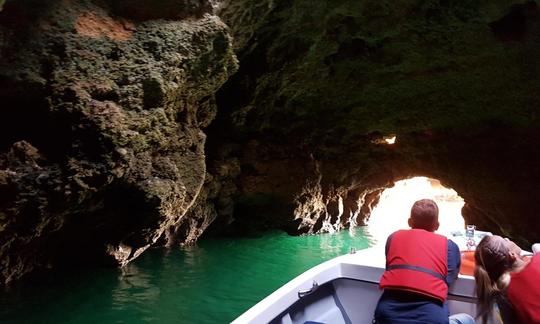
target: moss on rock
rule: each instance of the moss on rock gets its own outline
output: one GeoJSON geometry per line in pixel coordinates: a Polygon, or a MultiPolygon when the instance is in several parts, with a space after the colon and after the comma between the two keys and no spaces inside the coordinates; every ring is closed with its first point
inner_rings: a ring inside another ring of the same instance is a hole
{"type": "Polygon", "coordinates": [[[124,265],[156,242],[166,229],[180,221],[199,193],[205,177],[204,135],[197,119],[199,106],[204,102],[204,111],[215,109],[214,93],[235,69],[237,65],[226,26],[208,10],[208,2],[171,1],[154,5],[147,1],[51,1],[46,4],[33,0],[9,2],[0,14],[0,97],[3,103],[1,112],[0,169],[3,179],[0,190],[9,192],[11,198],[0,203],[2,234],[0,241],[0,281],[10,281],[37,267],[74,262],[111,262],[124,265]],[[47,247],[38,253],[39,246],[47,247]]]}
{"type": "MultiPolygon", "coordinates": [[[[288,157],[255,177],[250,170],[243,170],[239,179],[263,178],[285,165],[289,165],[289,176],[303,175],[306,179],[293,194],[279,186],[283,178],[268,179],[268,193],[281,194],[283,207],[289,204],[313,181],[321,184],[321,197],[312,201],[329,205],[353,191],[360,197],[374,190],[391,185],[393,181],[416,175],[432,176],[452,185],[471,207],[465,214],[467,219],[494,231],[504,230],[522,242],[540,240],[535,213],[538,203],[523,198],[539,193],[529,185],[540,180],[535,168],[528,168],[531,159],[537,162],[538,152],[536,142],[540,137],[538,114],[540,74],[538,68],[540,60],[538,7],[535,1],[446,1],[414,0],[397,3],[389,1],[286,1],[259,1],[245,0],[229,5],[222,14],[238,40],[236,45],[241,64],[239,72],[222,88],[218,97],[220,108],[211,136],[226,137],[241,148],[254,139],[260,143],[259,151],[244,149],[228,154],[240,158],[241,165],[268,158],[268,152],[286,152],[288,157]],[[320,166],[319,171],[294,166],[296,161],[312,159],[320,166]],[[388,134],[397,134],[397,144],[391,147],[375,144],[388,134]],[[510,221],[518,213],[524,223],[518,225],[510,221]],[[519,172],[507,174],[508,170],[526,170],[527,178],[519,172]]],[[[315,215],[303,214],[307,228],[298,231],[317,231],[321,222],[310,218],[327,217],[332,213],[319,212],[315,215]]],[[[239,186],[238,196],[249,195],[258,190],[252,186],[239,186]]],[[[348,218],[342,218],[343,225],[347,226],[348,218]]]]}

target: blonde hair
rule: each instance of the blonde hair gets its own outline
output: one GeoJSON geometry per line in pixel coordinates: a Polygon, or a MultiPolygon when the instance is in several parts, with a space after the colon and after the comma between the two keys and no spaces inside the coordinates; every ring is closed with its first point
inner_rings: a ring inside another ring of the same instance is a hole
{"type": "Polygon", "coordinates": [[[504,297],[503,293],[508,286],[510,279],[509,269],[510,271],[513,265],[513,261],[509,256],[509,250],[503,239],[497,239],[497,236],[486,236],[481,240],[476,249],[475,254],[476,264],[474,274],[476,285],[476,292],[478,299],[478,317],[482,317],[483,321],[487,322],[488,318],[492,315],[493,306],[497,300],[504,297]]]}

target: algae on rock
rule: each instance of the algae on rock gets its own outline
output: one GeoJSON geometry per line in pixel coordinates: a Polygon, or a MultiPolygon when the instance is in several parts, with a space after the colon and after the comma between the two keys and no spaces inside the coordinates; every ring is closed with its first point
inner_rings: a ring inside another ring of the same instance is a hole
{"type": "Polygon", "coordinates": [[[198,8],[179,8],[173,16],[147,5],[144,18],[118,7],[130,1],[51,1],[46,3],[27,0],[8,2],[0,14],[0,97],[2,101],[0,156],[0,192],[4,194],[0,203],[1,227],[0,247],[1,281],[10,281],[38,267],[47,267],[80,262],[108,262],[124,264],[132,260],[161,237],[166,228],[181,221],[199,193],[205,178],[204,128],[215,115],[214,93],[238,67],[227,28],[214,14],[208,1],[201,1],[198,8]]]}
{"type": "MultiPolygon", "coordinates": [[[[218,116],[209,133],[209,146],[215,150],[211,155],[223,155],[239,159],[242,169],[237,180],[237,198],[267,195],[282,198],[265,206],[269,210],[280,209],[289,215],[289,231],[314,233],[323,230],[324,222],[335,221],[338,228],[351,225],[351,214],[361,223],[368,214],[358,213],[358,201],[402,179],[419,175],[436,178],[457,191],[467,201],[463,212],[467,221],[497,233],[502,228],[521,243],[540,240],[536,211],[540,206],[532,197],[540,193],[538,168],[532,166],[540,156],[537,143],[540,138],[538,111],[540,75],[539,10],[536,1],[432,1],[416,0],[397,3],[377,0],[353,1],[264,1],[244,0],[230,2],[220,14],[230,26],[236,41],[235,48],[241,61],[239,72],[226,83],[218,95],[218,116]],[[239,148],[233,152],[225,153],[213,138],[239,148]],[[394,146],[377,144],[390,134],[398,135],[394,146]],[[333,207],[343,198],[347,217],[343,217],[333,207]],[[258,143],[258,150],[251,150],[249,143],[258,143]],[[520,215],[521,222],[513,222],[514,215],[520,215]],[[306,212],[293,216],[298,207],[306,212]],[[320,185],[320,192],[307,190],[320,185]],[[326,206],[324,211],[320,211],[319,204],[326,206]]],[[[256,224],[242,208],[233,214],[240,228],[243,219],[256,224]]],[[[282,219],[276,219],[276,226],[285,227],[282,219]]]]}

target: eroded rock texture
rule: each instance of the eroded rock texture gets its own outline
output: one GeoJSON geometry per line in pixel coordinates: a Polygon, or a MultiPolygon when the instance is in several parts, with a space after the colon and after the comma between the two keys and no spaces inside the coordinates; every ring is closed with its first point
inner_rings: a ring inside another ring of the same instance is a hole
{"type": "Polygon", "coordinates": [[[512,237],[520,243],[539,241],[539,177],[540,30],[539,11],[536,1],[509,1],[415,0],[403,2],[380,0],[229,0],[99,0],[68,1],[11,0],[4,5],[0,15],[0,280],[9,281],[36,268],[83,262],[108,262],[124,265],[153,244],[193,243],[204,233],[246,233],[278,227],[295,234],[331,231],[363,222],[379,199],[380,192],[398,180],[420,175],[431,177],[456,190],[465,199],[464,218],[480,227],[512,237]],[[213,13],[216,9],[231,29],[236,41],[232,45],[225,25],[213,13]],[[240,71],[231,77],[237,67],[232,47],[240,58],[240,71]],[[387,145],[384,138],[397,135],[395,145],[387,145]]]}
{"type": "Polygon", "coordinates": [[[237,198],[233,213],[214,223],[228,223],[239,232],[257,223],[260,228],[278,226],[296,233],[314,233],[360,223],[367,217],[381,190],[392,185],[394,181],[420,175],[432,177],[453,188],[466,200],[464,215],[466,220],[486,229],[512,237],[521,243],[540,240],[539,204],[540,185],[539,155],[540,55],[540,30],[539,9],[536,1],[439,1],[423,0],[400,2],[374,0],[354,1],[272,1],[232,0],[220,15],[232,28],[241,68],[220,91],[218,117],[209,134],[210,170],[223,161],[236,159],[241,168],[235,181],[237,198]],[[384,137],[397,134],[396,145],[384,145],[384,137]],[[220,145],[225,137],[231,142],[227,145],[220,145]],[[285,219],[274,216],[295,215],[285,219]]]}
{"type": "MultiPolygon", "coordinates": [[[[200,191],[205,179],[204,129],[216,115],[214,93],[237,68],[226,26],[212,13],[211,1],[162,1],[159,6],[150,1],[7,1],[0,15],[0,96],[1,100],[0,141],[0,281],[10,281],[38,267],[51,267],[62,263],[97,262],[127,263],[159,239],[168,228],[181,222],[200,191]]],[[[183,239],[194,240],[198,234],[194,233],[183,239]]],[[[199,227],[205,226],[212,220],[204,220],[199,227]]]]}

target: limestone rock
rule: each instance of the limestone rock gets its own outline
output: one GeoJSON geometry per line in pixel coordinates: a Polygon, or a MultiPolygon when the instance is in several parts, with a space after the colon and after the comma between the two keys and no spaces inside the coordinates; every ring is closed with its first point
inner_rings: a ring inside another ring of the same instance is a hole
{"type": "Polygon", "coordinates": [[[242,228],[247,224],[264,224],[286,228],[295,233],[313,233],[363,222],[379,192],[398,180],[421,175],[436,178],[456,190],[465,199],[464,218],[482,228],[512,237],[521,243],[539,241],[540,228],[537,215],[540,175],[538,166],[540,130],[538,116],[540,73],[540,14],[536,1],[492,1],[488,2],[452,1],[411,1],[404,3],[385,1],[267,1],[242,0],[226,2],[220,14],[231,27],[241,68],[218,93],[218,117],[209,131],[209,157],[222,155],[238,159],[241,166],[232,225],[242,228]],[[276,211],[287,212],[289,220],[273,219],[258,211],[276,211]],[[386,145],[384,139],[397,134],[397,144],[386,145]],[[216,138],[238,149],[226,152],[216,138]],[[307,166],[310,159],[319,166],[317,171],[307,166]],[[259,143],[256,150],[250,146],[251,141],[259,143]],[[257,209],[242,208],[246,204],[257,209]],[[340,203],[346,211],[340,212],[340,203]]]}
{"type": "Polygon", "coordinates": [[[115,13],[139,20],[162,19],[179,19],[192,16],[201,17],[203,14],[212,12],[213,6],[212,1],[206,0],[163,0],[159,1],[145,0],[111,0],[115,13]]]}
{"type": "Polygon", "coordinates": [[[197,197],[204,182],[206,171],[204,148],[205,136],[201,128],[208,125],[216,113],[214,93],[237,68],[227,28],[218,17],[211,14],[211,5],[206,1],[89,1],[24,1],[8,1],[0,15],[0,97],[2,104],[0,123],[0,261],[0,281],[10,281],[36,268],[76,263],[108,262],[122,265],[132,260],[157,241],[166,229],[180,221],[197,197]]]}

